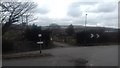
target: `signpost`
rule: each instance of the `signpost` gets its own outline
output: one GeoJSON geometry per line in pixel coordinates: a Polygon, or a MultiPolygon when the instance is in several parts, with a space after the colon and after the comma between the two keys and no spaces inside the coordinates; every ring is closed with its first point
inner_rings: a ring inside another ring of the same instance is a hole
{"type": "Polygon", "coordinates": [[[95,38],[99,38],[101,36],[98,34],[96,34],[97,37],[95,38]]]}
{"type": "Polygon", "coordinates": [[[91,40],[92,38],[96,39],[93,41],[97,43],[99,41],[97,41],[100,36],[99,34],[92,34],[91,32],[90,36],[91,40]]]}
{"type": "Polygon", "coordinates": [[[93,38],[94,36],[94,34],[89,34],[91,35],[90,38],[93,38]]]}
{"type": "MultiPolygon", "coordinates": [[[[39,44],[40,44],[40,54],[42,53],[41,48],[42,50],[42,45],[41,44],[43,44],[43,40],[42,42],[40,38],[40,41],[36,43],[39,44]]],[[[42,37],[42,34],[38,34],[38,37],[42,37]]]]}
{"type": "MultiPolygon", "coordinates": [[[[94,34],[90,34],[90,38],[93,38],[94,36],[94,34]]],[[[96,38],[99,38],[101,36],[98,34],[96,34],[96,38]]]]}

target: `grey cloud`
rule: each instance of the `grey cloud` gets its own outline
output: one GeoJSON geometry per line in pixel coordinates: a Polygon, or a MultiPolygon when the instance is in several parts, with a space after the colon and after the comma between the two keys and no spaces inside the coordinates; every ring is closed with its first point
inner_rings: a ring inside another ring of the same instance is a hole
{"type": "Polygon", "coordinates": [[[77,2],[81,5],[95,5],[99,2],[77,2]]]}
{"type": "MultiPolygon", "coordinates": [[[[116,11],[117,8],[116,5],[110,2],[111,3],[107,2],[109,3],[105,3],[101,2],[103,3],[89,2],[75,2],[73,3],[69,6],[67,14],[68,14],[68,18],[62,19],[58,19],[54,20],[49,18],[41,18],[39,19],[39,23],[36,24],[41,25],[48,25],[52,23],[55,23],[60,25],[64,25],[68,24],[66,25],[73,24],[79,24],[84,25],[85,21],[84,19],[85,19],[84,15],[82,15],[83,12],[81,10],[81,5],[89,5],[94,8],[90,10],[92,11],[91,12],[94,14],[90,14],[88,11],[88,14],[87,25],[96,25],[96,27],[98,23],[99,24],[102,26],[112,26],[116,27],[117,25],[117,16],[116,12],[113,11],[116,11]],[[94,15],[97,14],[96,16],[94,15]]],[[[49,13],[49,10],[47,8],[40,8],[39,10],[41,11],[38,11],[42,14],[43,12],[43,15],[46,10],[46,13],[49,13]],[[40,10],[42,9],[42,11],[40,10]]]]}
{"type": "MultiPolygon", "coordinates": [[[[38,23],[35,23],[39,25],[48,25],[52,23],[55,23],[59,25],[69,25],[69,24],[84,25],[85,24],[85,21],[84,18],[77,18],[77,19],[73,19],[71,18],[71,20],[70,19],[55,19],[55,20],[49,18],[40,18],[38,23]]],[[[89,25],[99,26],[100,25],[100,26],[104,26],[105,27],[105,26],[113,26],[113,27],[117,27],[117,24],[119,24],[117,23],[117,19],[110,19],[111,20],[101,19],[101,18],[88,18],[88,20],[87,20],[87,27],[89,25]],[[99,25],[98,25],[99,24],[99,25]]]]}
{"type": "Polygon", "coordinates": [[[80,6],[83,5],[94,5],[98,3],[96,2],[81,2],[77,1],[79,2],[75,2],[70,5],[68,9],[68,14],[67,12],[68,15],[73,17],[77,17],[81,16],[83,12],[79,9],[81,9],[80,6]]]}
{"type": "Polygon", "coordinates": [[[79,17],[82,13],[82,11],[80,11],[80,5],[78,4],[72,3],[74,4],[72,4],[69,6],[67,14],[70,16],[75,17],[79,17]]]}
{"type": "MultiPolygon", "coordinates": [[[[117,14],[113,12],[114,13],[109,13],[105,14],[107,13],[98,14],[96,15],[95,13],[91,15],[90,16],[88,12],[87,22],[87,25],[93,25],[97,26],[101,25],[99,26],[111,26],[116,27],[118,22],[117,21],[117,15],[116,17],[117,14]],[[95,16],[94,17],[94,15],[95,15],[95,16]],[[98,24],[99,24],[99,25],[98,25],[98,24]]],[[[85,16],[81,17],[74,21],[75,24],[79,24],[84,25],[85,23],[85,18],[84,17],[85,16]]]]}
{"type": "Polygon", "coordinates": [[[64,19],[53,19],[46,17],[42,17],[40,18],[39,19],[38,23],[35,24],[40,25],[48,25],[54,23],[58,24],[59,25],[67,25],[73,23],[72,21],[74,20],[68,18],[64,19]]]}
{"type": "Polygon", "coordinates": [[[111,27],[118,27],[118,24],[117,19],[113,19],[109,21],[104,21],[104,26],[111,27]]]}
{"type": "Polygon", "coordinates": [[[36,13],[45,14],[49,13],[49,9],[46,7],[43,6],[39,7],[39,6],[33,11],[36,13]]]}
{"type": "Polygon", "coordinates": [[[46,14],[50,11],[46,8],[41,8],[37,11],[42,14],[46,14]]]}
{"type": "Polygon", "coordinates": [[[80,16],[82,12],[80,11],[76,8],[69,10],[67,14],[70,16],[75,17],[79,17],[80,16]]]}
{"type": "Polygon", "coordinates": [[[104,3],[100,3],[96,5],[98,7],[94,7],[87,11],[89,12],[102,13],[106,13],[115,11],[115,10],[117,7],[117,5],[111,2],[106,2],[108,3],[104,2],[106,3],[102,2],[104,3]]]}
{"type": "Polygon", "coordinates": [[[110,14],[104,14],[106,13],[102,14],[97,17],[98,21],[98,23],[104,23],[101,25],[106,26],[110,26],[117,27],[118,21],[117,23],[118,20],[116,15],[110,14]]]}
{"type": "Polygon", "coordinates": [[[71,4],[74,5],[95,5],[99,3],[100,2],[84,2],[78,1],[71,4]]]}
{"type": "Polygon", "coordinates": [[[99,5],[98,8],[99,11],[106,12],[111,12],[115,10],[117,6],[116,6],[111,2],[109,3],[105,3],[104,5],[104,3],[99,5]]]}
{"type": "Polygon", "coordinates": [[[49,23],[53,23],[53,20],[48,18],[39,18],[39,19],[38,23],[35,24],[44,26],[45,24],[45,26],[51,24],[49,23]]]}
{"type": "Polygon", "coordinates": [[[117,19],[118,18],[118,14],[114,12],[115,13],[111,12],[113,13],[106,13],[98,14],[100,15],[96,18],[100,18],[106,20],[117,19]]]}
{"type": "Polygon", "coordinates": [[[53,23],[60,25],[63,25],[70,24],[69,20],[70,21],[69,19],[53,19],[45,17],[46,18],[39,18],[39,23],[36,24],[39,25],[49,25],[53,23]]]}

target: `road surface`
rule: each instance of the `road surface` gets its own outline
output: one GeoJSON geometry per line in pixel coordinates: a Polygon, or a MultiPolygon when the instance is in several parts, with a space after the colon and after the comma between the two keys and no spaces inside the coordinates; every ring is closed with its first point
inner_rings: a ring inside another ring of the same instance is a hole
{"type": "MultiPolygon", "coordinates": [[[[116,45],[111,45],[109,46],[99,46],[83,47],[71,47],[61,48],[57,48],[45,50],[41,51],[44,53],[48,53],[52,55],[53,56],[43,57],[32,58],[24,59],[17,59],[3,60],[3,66],[77,66],[81,65],[92,66],[117,66],[118,64],[118,46],[116,45]]],[[[39,51],[34,51],[37,52],[39,53],[39,51]]]]}

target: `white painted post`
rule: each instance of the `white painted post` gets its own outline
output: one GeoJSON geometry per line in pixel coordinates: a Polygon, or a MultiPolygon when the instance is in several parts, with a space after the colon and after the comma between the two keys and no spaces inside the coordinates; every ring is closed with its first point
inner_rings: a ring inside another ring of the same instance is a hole
{"type": "MultiPolygon", "coordinates": [[[[40,54],[42,53],[41,48],[42,50],[42,45],[41,44],[43,44],[43,40],[42,42],[40,38],[40,41],[36,43],[39,44],[40,44],[40,54]]],[[[38,37],[42,37],[42,34],[38,34],[38,37]]]]}
{"type": "Polygon", "coordinates": [[[38,37],[42,37],[42,34],[38,34],[38,37]]]}

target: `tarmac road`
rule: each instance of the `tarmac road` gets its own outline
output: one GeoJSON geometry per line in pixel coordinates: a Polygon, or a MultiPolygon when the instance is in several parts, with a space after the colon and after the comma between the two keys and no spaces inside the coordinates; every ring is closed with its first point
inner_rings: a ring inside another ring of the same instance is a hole
{"type": "MultiPolygon", "coordinates": [[[[85,66],[83,65],[90,66],[117,66],[118,64],[118,45],[111,45],[107,46],[99,46],[83,47],[71,47],[61,48],[57,48],[45,50],[41,51],[44,53],[48,53],[52,55],[53,56],[43,57],[32,58],[24,59],[17,59],[3,60],[3,66],[82,66],[80,65],[85,66]]],[[[36,51],[32,53],[38,52],[39,54],[39,51],[36,51]]]]}

